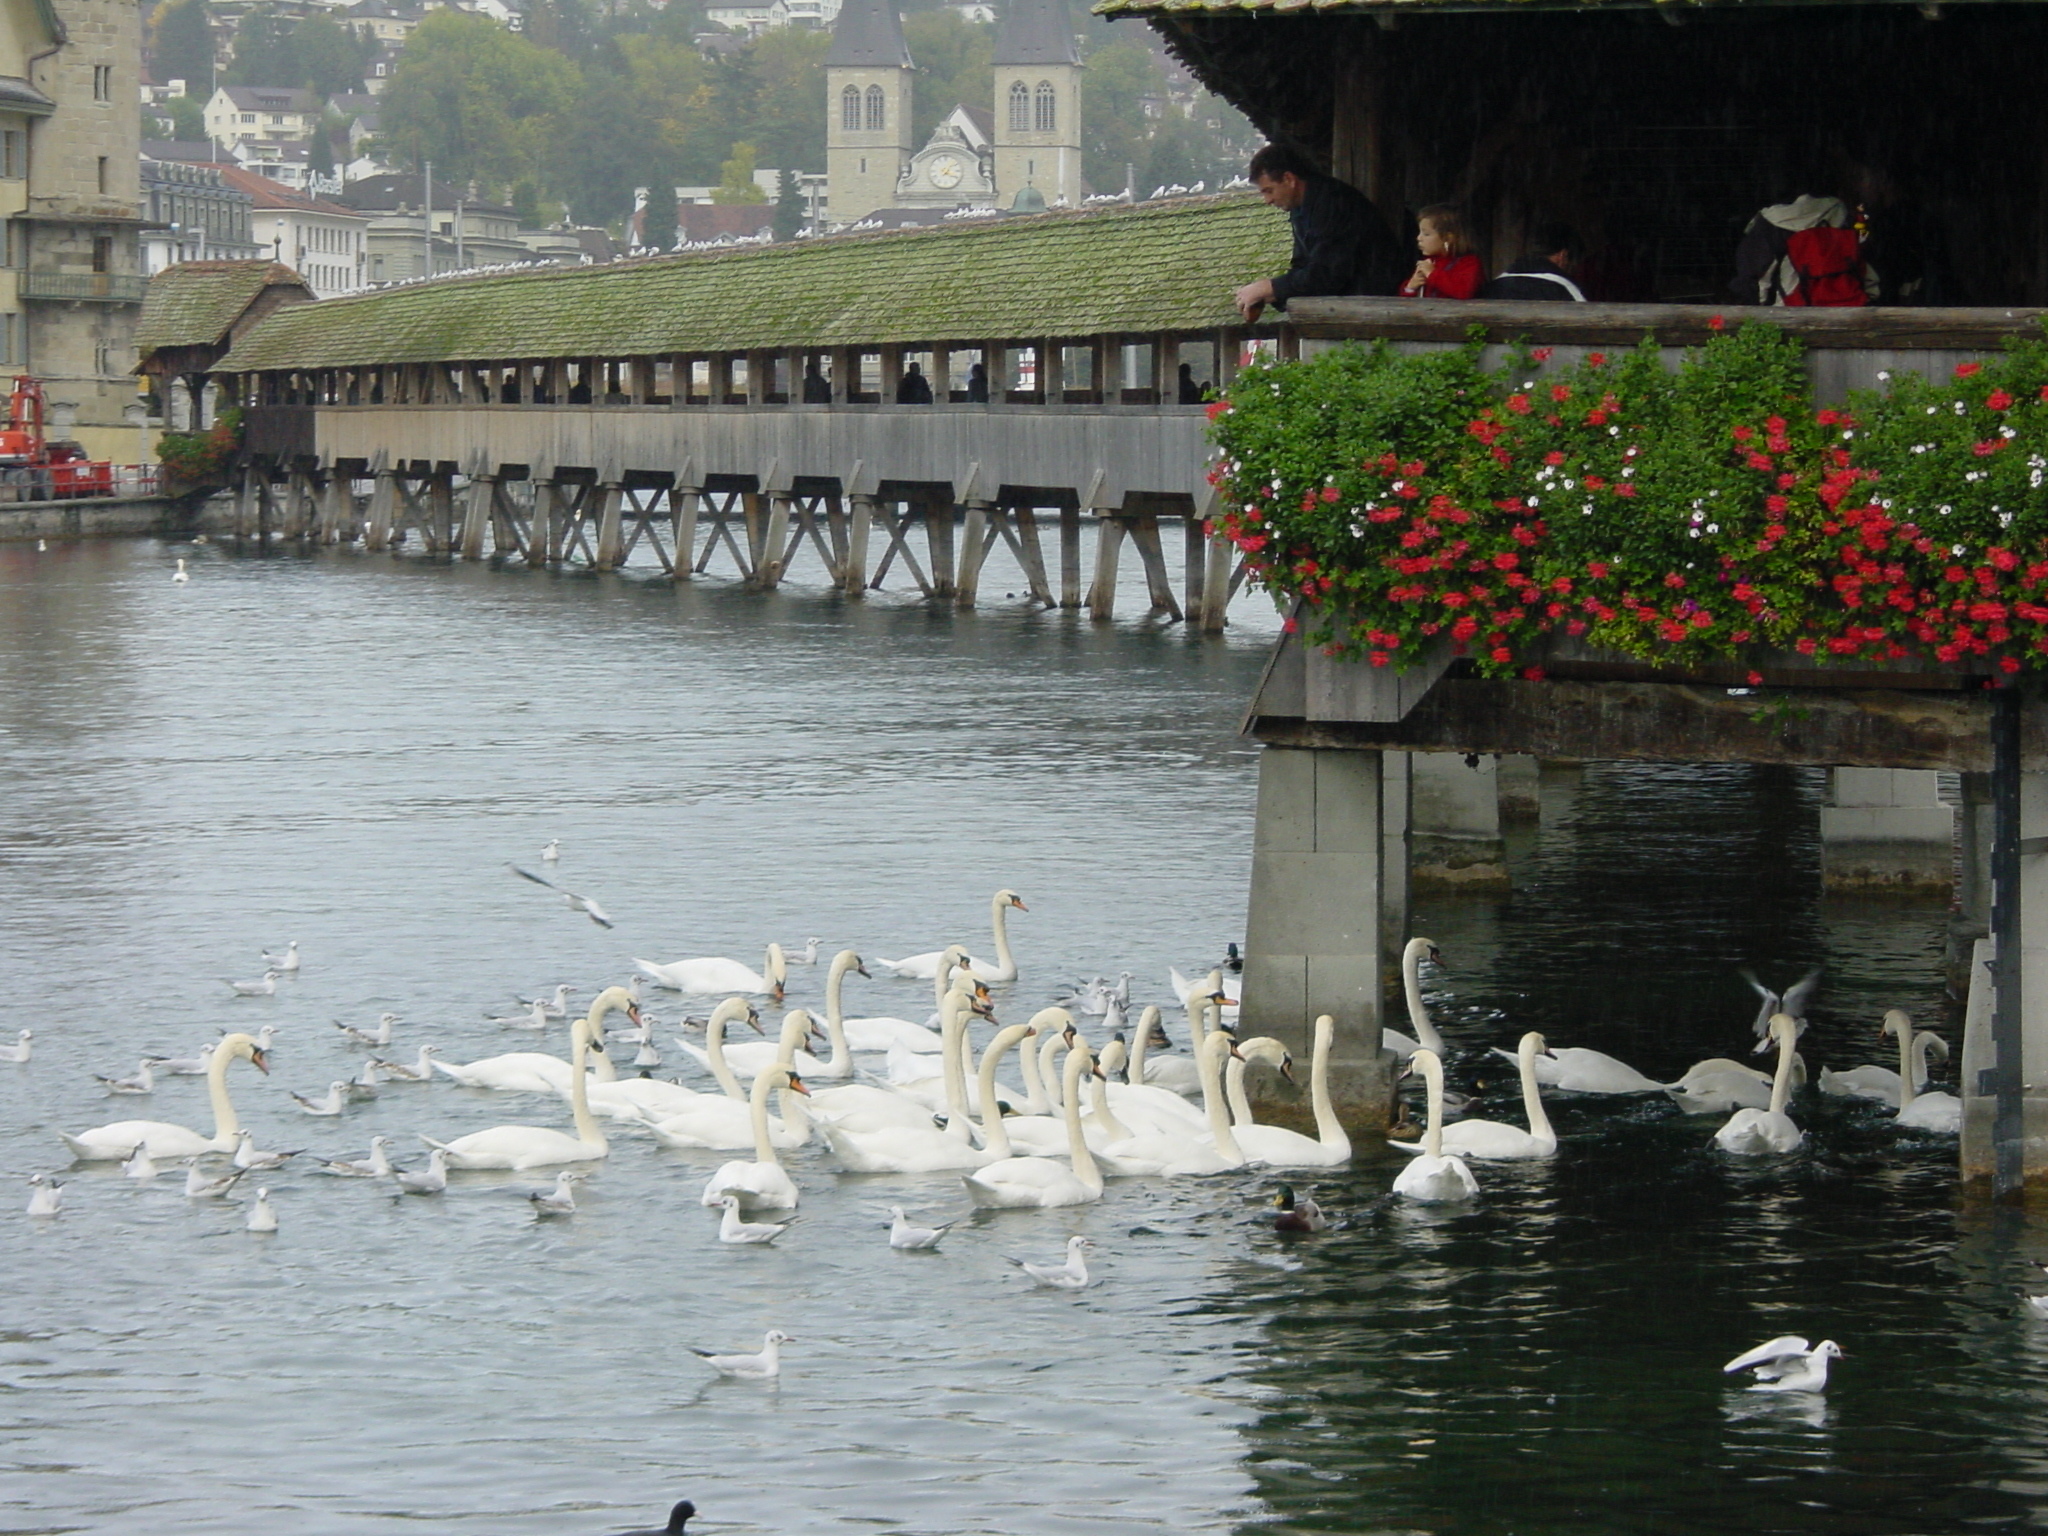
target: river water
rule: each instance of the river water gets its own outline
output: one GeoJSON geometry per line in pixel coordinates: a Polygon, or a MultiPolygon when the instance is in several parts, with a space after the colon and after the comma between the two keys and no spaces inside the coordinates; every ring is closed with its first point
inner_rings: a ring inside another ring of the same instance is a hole
{"type": "MultiPolygon", "coordinates": [[[[363,1060],[332,1025],[402,1014],[394,1055],[434,1042],[456,1061],[537,1044],[487,1019],[525,990],[623,980],[633,957],[756,956],[768,938],[892,954],[985,934],[989,892],[1013,886],[1023,979],[999,993],[1004,1018],[1023,1018],[1073,978],[1131,970],[1143,1001],[1242,934],[1256,757],[1233,734],[1273,625],[1245,603],[1229,640],[991,606],[969,617],[832,598],[330,555],[261,561],[139,542],[0,549],[0,968],[36,1055],[0,1074],[0,1531],[595,1533],[649,1521],[688,1495],[712,1532],[977,1532],[1906,1533],[2033,1527],[2048,1490],[2048,1338],[2017,1302],[2048,1242],[2029,1221],[1960,1209],[1950,1145],[1894,1134],[1878,1113],[1802,1099],[1808,1151],[1739,1165],[1706,1148],[1712,1126],[1645,1101],[1554,1101],[1566,1146],[1552,1165],[1481,1168],[1482,1200],[1456,1212],[1390,1205],[1394,1153],[1313,1182],[1340,1229],[1289,1243],[1269,1229],[1270,1175],[1113,1183],[1098,1206],[968,1219],[930,1256],[885,1247],[886,1207],[960,1215],[957,1178],[840,1176],[818,1150],[790,1153],[803,1220],[773,1249],[724,1248],[696,1192],[723,1154],[674,1153],[622,1132],[568,1220],[536,1223],[520,1195],[548,1178],[474,1173],[425,1200],[296,1167],[266,1176],[283,1230],[245,1233],[246,1201],[186,1201],[176,1171],[140,1186],[107,1164],[71,1170],[57,1220],[28,1219],[24,1176],[67,1167],[56,1132],[137,1116],[208,1125],[202,1080],[171,1078],[149,1098],[105,1098],[90,1073],[129,1073],[143,1052],[189,1054],[222,1027],[278,1029],[272,1076],[234,1072],[235,1103],[263,1146],[360,1157],[372,1134],[450,1136],[495,1123],[568,1124],[551,1100],[397,1083],[336,1119],[296,1107],[363,1060]],[[1781,1402],[1727,1390],[1719,1363],[1776,1332],[1834,1336],[1847,1352],[1825,1401],[1781,1402]],[[770,1326],[797,1336],[775,1386],[713,1380],[688,1348],[752,1349],[770,1326]],[[1077,1295],[1031,1289],[1005,1257],[1053,1258],[1074,1232],[1099,1243],[1099,1283],[1077,1295]],[[508,872],[560,837],[558,876],[617,917],[608,933],[508,872]],[[274,998],[233,999],[223,983],[296,938],[306,965],[274,998]]],[[[1752,1006],[1734,968],[1829,969],[1804,1047],[1812,1063],[1883,1060],[1874,1028],[1888,1005],[1957,1035],[1937,974],[1943,914],[1819,901],[1814,774],[1589,766],[1518,843],[1513,897],[1418,904],[1448,963],[1430,978],[1460,1088],[1513,1118],[1513,1075],[1484,1053],[1531,1026],[1665,1075],[1744,1045],[1752,1006]]],[[[922,1015],[925,984],[853,979],[851,1011],[922,1015]]],[[[793,1001],[817,1002],[823,969],[795,972],[793,1001]]]]}

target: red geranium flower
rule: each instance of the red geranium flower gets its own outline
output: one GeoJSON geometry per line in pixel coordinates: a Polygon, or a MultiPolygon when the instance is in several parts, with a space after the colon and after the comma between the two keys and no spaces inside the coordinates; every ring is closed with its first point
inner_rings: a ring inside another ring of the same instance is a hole
{"type": "Polygon", "coordinates": [[[1973,375],[1981,370],[1982,364],[1978,362],[1965,362],[1957,365],[1954,371],[1954,376],[1959,379],[1973,375]]]}

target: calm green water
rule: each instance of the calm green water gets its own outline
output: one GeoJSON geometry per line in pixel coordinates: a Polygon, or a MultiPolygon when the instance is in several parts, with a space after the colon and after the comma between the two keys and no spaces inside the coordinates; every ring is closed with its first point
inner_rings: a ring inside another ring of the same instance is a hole
{"type": "MultiPolygon", "coordinates": [[[[1959,1215],[1949,1147],[1899,1140],[1875,1115],[1802,1101],[1809,1152],[1738,1167],[1705,1149],[1712,1127],[1649,1104],[1556,1101],[1565,1148],[1551,1167],[1482,1168],[1483,1201],[1456,1214],[1390,1207],[1385,1156],[1316,1185],[1346,1225],[1313,1243],[1282,1243],[1264,1221],[1270,1177],[1114,1182],[1099,1206],[969,1220],[933,1256],[892,1254],[879,1227],[895,1202],[950,1216],[965,1207],[953,1177],[849,1178],[813,1149],[790,1154],[804,1220],[772,1250],[721,1248],[696,1192],[723,1154],[671,1153],[622,1131],[571,1221],[535,1225],[519,1193],[547,1179],[468,1174],[439,1201],[293,1169],[267,1177],[284,1230],[254,1239],[228,1206],[80,1168],[54,1223],[0,1205],[0,1531],[595,1533],[646,1520],[687,1494],[719,1531],[1078,1532],[1946,1532],[2034,1525],[2048,1353],[2015,1300],[2048,1243],[2024,1221],[1959,1215]],[[1780,1330],[1836,1337],[1849,1352],[1823,1405],[1775,1404],[1724,1391],[1719,1362],[1780,1330]],[[770,1325],[798,1336],[778,1387],[711,1382],[687,1346],[752,1347],[770,1325]],[[1052,1256],[1074,1231],[1101,1244],[1101,1283],[1076,1297],[1027,1289],[1004,1256],[1052,1256]]],[[[242,560],[200,551],[189,587],[169,584],[169,548],[109,544],[0,552],[0,965],[36,1059],[0,1069],[0,1172],[63,1169],[56,1132],[134,1115],[205,1124],[199,1079],[109,1101],[88,1074],[130,1071],[142,1051],[188,1053],[224,1025],[280,1029],[273,1076],[235,1075],[236,1105],[263,1145],[360,1156],[372,1134],[449,1136],[494,1123],[566,1124],[547,1100],[397,1084],[338,1119],[309,1119],[291,1102],[361,1064],[330,1022],[401,1012],[400,1049],[436,1042],[456,1061],[536,1044],[488,1021],[519,989],[622,980],[632,956],[755,955],[768,938],[893,954],[983,932],[988,892],[1009,884],[1032,905],[1012,926],[1026,973],[1000,1003],[1021,1018],[1074,977],[1131,969],[1141,1001],[1242,933],[1255,761],[1233,731],[1264,654],[1253,612],[1228,642],[995,608],[964,618],[899,606],[356,558],[242,560]],[[620,923],[608,934],[505,872],[561,837],[560,879],[599,898],[620,923]],[[234,1001],[220,982],[297,937],[307,966],[279,997],[234,1001]]],[[[1665,1074],[1743,1045],[1752,1008],[1733,967],[1831,968],[1805,1048],[1812,1062],[1878,1060],[1875,1019],[1889,1005],[1940,1023],[1939,913],[1819,903],[1811,775],[1594,767],[1522,855],[1513,899],[1419,910],[1450,966],[1432,979],[1461,1087],[1512,1114],[1512,1076],[1482,1053],[1531,1025],[1665,1074]]],[[[919,1014],[926,987],[856,980],[854,1010],[919,1014]]],[[[798,971],[794,1000],[816,1002],[823,975],[798,971]]]]}

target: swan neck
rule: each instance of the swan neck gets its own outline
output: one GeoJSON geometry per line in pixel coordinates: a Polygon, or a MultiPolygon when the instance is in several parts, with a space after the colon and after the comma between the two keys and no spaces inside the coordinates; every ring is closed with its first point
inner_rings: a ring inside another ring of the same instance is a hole
{"type": "Polygon", "coordinates": [[[947,1130],[958,1139],[971,1140],[970,1121],[965,1084],[965,1056],[967,1048],[967,1030],[964,1008],[954,1001],[954,994],[948,993],[942,1008],[943,1070],[945,1095],[949,1114],[947,1130]]]}
{"type": "Polygon", "coordinates": [[[1350,1145],[1349,1138],[1335,1112],[1328,1082],[1334,1032],[1334,1020],[1327,1014],[1316,1020],[1311,1065],[1311,1097],[1319,1144],[1327,1149],[1340,1150],[1348,1155],[1350,1145]]]}
{"type": "Polygon", "coordinates": [[[1070,1161],[1074,1172],[1084,1185],[1099,1193],[1103,1183],[1100,1171],[1086,1143],[1080,1112],[1080,1079],[1082,1072],[1093,1064],[1087,1047],[1076,1043],[1063,1067],[1064,1112],[1068,1133],[1070,1161]]]}
{"type": "Polygon", "coordinates": [[[209,1099],[215,1122],[214,1143],[224,1148],[232,1145],[241,1127],[227,1087],[226,1075],[232,1056],[224,1041],[212,1051],[207,1071],[209,1099]]]}
{"type": "Polygon", "coordinates": [[[1092,1118],[1098,1130],[1106,1139],[1105,1145],[1130,1138],[1131,1132],[1115,1115],[1108,1102],[1107,1083],[1103,1077],[1091,1073],[1089,1085],[1092,1118]]]}
{"type": "Polygon", "coordinates": [[[1011,1156],[1011,1148],[996,1091],[996,1077],[1000,1059],[1021,1035],[1018,1031],[1021,1026],[1002,1030],[984,1051],[978,1073],[985,1149],[999,1159],[1011,1156]]]}
{"type": "Polygon", "coordinates": [[[1040,1070],[1040,1058],[1037,1050],[1033,1049],[1027,1042],[1019,1046],[1020,1070],[1023,1075],[1027,1098],[1027,1111],[1034,1115],[1048,1114],[1051,1107],[1050,1100],[1045,1090],[1043,1075],[1040,1070]]]}
{"type": "Polygon", "coordinates": [[[1913,1043],[1915,1032],[1908,1026],[1897,1031],[1900,1044],[1900,1078],[1899,1108],[1902,1113],[1917,1098],[1918,1063],[1913,1043]]]}
{"type": "Polygon", "coordinates": [[[1430,1157],[1440,1159],[1443,1155],[1442,1133],[1444,1108],[1443,1076],[1440,1064],[1433,1052],[1422,1058],[1421,1067],[1425,1078],[1427,1102],[1427,1122],[1424,1139],[1425,1153],[1430,1157]]]}
{"type": "Polygon", "coordinates": [[[610,1003],[601,997],[586,1020],[580,1020],[572,1031],[571,1080],[571,1100],[572,1116],[580,1142],[602,1148],[607,1145],[605,1136],[590,1112],[587,1101],[586,1066],[590,1040],[601,1028],[603,1018],[611,1009],[610,1003]]]}
{"type": "MultiPolygon", "coordinates": [[[[1219,1047],[1219,1055],[1222,1059],[1222,1075],[1225,1081],[1229,1116],[1236,1125],[1247,1126],[1255,1123],[1245,1086],[1247,1066],[1241,1058],[1228,1054],[1227,1047],[1219,1047]]],[[[1209,1043],[1206,1039],[1203,1043],[1205,1051],[1209,1043]]]]}
{"type": "Polygon", "coordinates": [[[1411,949],[1403,955],[1404,994],[1411,1024],[1419,1045],[1439,1055],[1443,1052],[1443,1042],[1430,1017],[1423,1000],[1420,981],[1421,949],[1411,949]]]}
{"type": "Polygon", "coordinates": [[[1144,1080],[1144,1068],[1148,1050],[1150,1034],[1159,1015],[1159,1011],[1156,1006],[1148,1005],[1142,1012],[1134,1032],[1127,1062],[1128,1077],[1132,1084],[1141,1084],[1144,1080]]]}
{"type": "Polygon", "coordinates": [[[992,900],[991,907],[992,936],[997,969],[1005,978],[1013,972],[1013,959],[1007,934],[1007,918],[1008,902],[999,897],[992,900]]]}
{"type": "Polygon", "coordinates": [[[776,1084],[777,1076],[787,1083],[787,1068],[778,1062],[765,1067],[756,1077],[749,1096],[750,1119],[755,1142],[755,1161],[765,1165],[780,1165],[771,1138],[767,1101],[776,1084]]]}
{"type": "Polygon", "coordinates": [[[1230,1119],[1219,1084],[1219,1063],[1229,1048],[1220,1035],[1203,1042],[1204,1047],[1198,1056],[1198,1066],[1205,1111],[1213,1143],[1219,1154],[1233,1163],[1242,1163],[1242,1153],[1235,1142],[1230,1119]]]}
{"type": "Polygon", "coordinates": [[[1518,1062],[1526,1117],[1532,1134],[1541,1138],[1554,1139],[1554,1132],[1541,1097],[1540,1085],[1536,1076],[1537,1037],[1533,1033],[1524,1035],[1518,1051],[1518,1062]]]}
{"type": "Polygon", "coordinates": [[[746,1101],[746,1096],[724,1055],[724,1033],[727,1020],[725,1005],[721,1004],[713,1013],[707,1024],[705,1049],[710,1070],[724,1093],[733,1100],[746,1101]]]}
{"type": "Polygon", "coordinates": [[[1774,1077],[1769,1111],[1775,1115],[1783,1115],[1791,1093],[1795,1051],[1794,1029],[1782,1028],[1779,1032],[1779,1063],[1774,1077]]]}

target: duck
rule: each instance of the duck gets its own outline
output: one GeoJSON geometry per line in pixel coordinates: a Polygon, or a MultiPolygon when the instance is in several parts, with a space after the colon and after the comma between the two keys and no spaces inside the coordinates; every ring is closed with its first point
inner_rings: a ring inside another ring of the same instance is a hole
{"type": "Polygon", "coordinates": [[[1314,1199],[1306,1195],[1297,1196],[1292,1186],[1283,1183],[1278,1188],[1272,1202],[1276,1212],[1273,1222],[1276,1232],[1295,1234],[1313,1234],[1329,1230],[1331,1222],[1314,1199]]]}
{"type": "MultiPolygon", "coordinates": [[[[1003,889],[994,893],[990,903],[992,935],[995,957],[992,962],[966,958],[965,965],[973,977],[987,983],[1008,983],[1016,980],[1019,972],[1007,935],[1007,914],[1009,910],[1029,911],[1023,899],[1014,891],[1003,889]]],[[[877,957],[877,965],[899,976],[922,980],[935,980],[948,950],[940,949],[893,960],[877,957]]]]}
{"type": "Polygon", "coordinates": [[[1082,1074],[1094,1065],[1085,1044],[1077,1039],[1068,1054],[1062,1073],[1063,1110],[1069,1133],[1069,1163],[1041,1157],[1005,1157],[962,1175],[970,1200],[979,1208],[1053,1208],[1093,1202],[1102,1198],[1102,1174],[1087,1146],[1080,1119],[1079,1086],[1082,1074]]]}
{"type": "Polygon", "coordinates": [[[1794,1046],[1798,1032],[1797,1020],[1782,1012],[1771,1016],[1769,1037],[1778,1043],[1779,1060],[1768,1108],[1739,1108],[1714,1136],[1714,1143],[1727,1153],[1750,1156],[1791,1153],[1803,1145],[1803,1131],[1784,1113],[1792,1088],[1794,1046]]]}
{"type": "MultiPolygon", "coordinates": [[[[1317,1135],[1313,1138],[1285,1128],[1247,1123],[1234,1126],[1231,1132],[1247,1163],[1261,1167],[1335,1167],[1350,1162],[1353,1147],[1334,1109],[1328,1085],[1335,1026],[1333,1015],[1323,1014],[1314,1023],[1309,1087],[1317,1135]]],[[[1246,1058],[1266,1060],[1277,1066],[1285,1061],[1284,1047],[1267,1037],[1261,1037],[1256,1047],[1248,1040],[1239,1048],[1246,1058]]]]}
{"type": "Polygon", "coordinates": [[[636,958],[633,963],[659,985],[689,995],[741,994],[751,996],[766,995],[779,1004],[784,995],[787,978],[786,960],[780,945],[772,942],[766,946],[763,971],[757,973],[737,960],[720,957],[689,959],[663,964],[636,958]]]}
{"type": "Polygon", "coordinates": [[[567,1164],[600,1161],[609,1156],[609,1144],[598,1122],[588,1111],[584,1063],[590,1050],[602,1051],[602,1019],[612,1009],[630,1007],[629,996],[623,987],[610,987],[593,1000],[589,1014],[572,1025],[571,1107],[575,1130],[574,1136],[552,1128],[521,1125],[499,1126],[465,1135],[445,1144],[423,1136],[422,1141],[431,1148],[447,1153],[448,1166],[460,1169],[508,1169],[516,1171],[567,1164]]]}
{"type": "MultiPolygon", "coordinates": [[[[1441,1147],[1456,1155],[1483,1160],[1526,1160],[1552,1157],[1557,1151],[1558,1139],[1545,1111],[1535,1070],[1535,1061],[1546,1045],[1540,1032],[1525,1032],[1518,1045],[1518,1062],[1525,1114],[1530,1124],[1527,1129],[1502,1122],[1479,1119],[1463,1119],[1442,1128],[1441,1147]]],[[[1391,1146],[1414,1154],[1425,1150],[1419,1143],[1389,1142],[1391,1146]]]]}
{"type": "Polygon", "coordinates": [[[801,1197],[798,1187],[781,1165],[770,1135],[766,1105],[769,1092],[783,1088],[804,1096],[809,1092],[798,1075],[781,1063],[772,1063],[756,1077],[750,1096],[750,1112],[754,1131],[755,1157],[751,1162],[735,1160],[725,1163],[708,1179],[700,1199],[705,1207],[718,1208],[728,1194],[737,1198],[743,1211],[795,1209],[801,1197]]]}
{"type": "Polygon", "coordinates": [[[1383,1025],[1381,1033],[1383,1048],[1390,1050],[1403,1060],[1412,1057],[1417,1050],[1428,1049],[1441,1058],[1446,1052],[1445,1044],[1429,1015],[1421,991],[1420,968],[1424,959],[1435,965],[1442,965],[1441,954],[1434,942],[1425,937],[1410,938],[1404,947],[1401,963],[1406,1003],[1414,1038],[1383,1025]]]}
{"type": "Polygon", "coordinates": [[[267,1076],[269,1070],[267,1054],[248,1034],[236,1033],[224,1037],[212,1052],[207,1072],[209,1095],[215,1122],[214,1134],[209,1137],[177,1124],[134,1120],[117,1122],[74,1134],[58,1133],[79,1161],[119,1162],[128,1159],[140,1145],[156,1160],[171,1160],[232,1151],[240,1125],[225,1082],[228,1070],[235,1061],[247,1061],[267,1076]]]}
{"type": "Polygon", "coordinates": [[[1410,1057],[1410,1068],[1422,1076],[1427,1087],[1428,1110],[1423,1152],[1401,1169],[1393,1184],[1394,1195],[1422,1204],[1458,1203],[1478,1197],[1478,1183],[1463,1159],[1443,1151],[1443,1078],[1441,1061],[1435,1053],[1423,1047],[1410,1057]]]}
{"type": "Polygon", "coordinates": [[[646,1528],[614,1534],[616,1536],[687,1536],[686,1522],[697,1514],[696,1506],[687,1498],[673,1504],[666,1525],[660,1528],[646,1528]]]}
{"type": "Polygon", "coordinates": [[[1894,1122],[1897,1126],[1942,1135],[1959,1135],[1962,1123],[1962,1102],[1956,1095],[1941,1091],[1917,1092],[1913,1085],[1924,1067],[1925,1049],[1918,1042],[1935,1038],[1924,1032],[1916,1036],[1910,1018],[1903,1011],[1894,1010],[1886,1016],[1885,1031],[1896,1035],[1900,1042],[1900,1103],[1894,1122]]]}

